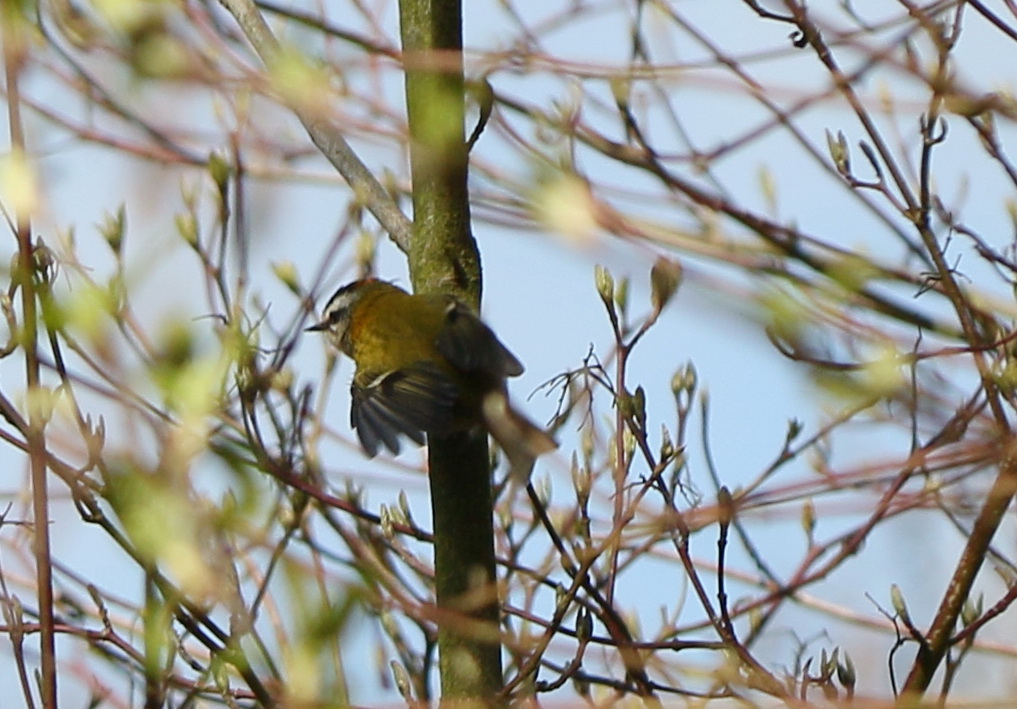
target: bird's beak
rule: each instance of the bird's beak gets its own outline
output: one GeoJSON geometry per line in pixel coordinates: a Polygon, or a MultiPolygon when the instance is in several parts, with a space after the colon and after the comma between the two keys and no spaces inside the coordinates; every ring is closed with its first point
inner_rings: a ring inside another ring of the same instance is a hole
{"type": "Polygon", "coordinates": [[[326,321],[322,321],[308,327],[303,331],[308,332],[319,332],[324,331],[328,329],[328,324],[326,321]]]}

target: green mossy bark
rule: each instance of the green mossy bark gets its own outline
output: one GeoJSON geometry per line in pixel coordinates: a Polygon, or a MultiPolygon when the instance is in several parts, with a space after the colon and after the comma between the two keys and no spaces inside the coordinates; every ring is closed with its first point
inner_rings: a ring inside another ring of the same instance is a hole
{"type": "MultiPolygon", "coordinates": [[[[400,17],[406,76],[406,97],[411,140],[414,226],[409,255],[411,279],[416,292],[447,292],[478,309],[481,295],[481,267],[478,249],[471,233],[468,187],[468,159],[464,131],[464,83],[462,67],[461,6],[459,0],[400,0],[400,17]]],[[[496,590],[491,481],[487,437],[463,434],[429,441],[429,469],[435,545],[436,597],[443,616],[439,632],[439,661],[443,702],[488,704],[502,687],[502,670],[498,630],[499,604],[496,590]]]]}

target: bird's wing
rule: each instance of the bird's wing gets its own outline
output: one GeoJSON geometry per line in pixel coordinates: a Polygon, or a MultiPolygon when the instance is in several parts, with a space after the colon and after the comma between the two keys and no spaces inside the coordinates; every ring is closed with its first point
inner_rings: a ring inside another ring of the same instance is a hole
{"type": "Polygon", "coordinates": [[[382,444],[395,455],[400,451],[399,435],[403,433],[418,444],[424,444],[424,433],[442,433],[451,430],[455,405],[460,389],[445,370],[433,363],[422,361],[397,370],[375,375],[358,372],[352,386],[351,424],[356,430],[362,446],[369,456],[374,457],[382,444]]]}
{"type": "Polygon", "coordinates": [[[456,368],[467,373],[477,372],[499,380],[509,376],[519,376],[524,370],[522,364],[500,341],[490,328],[459,302],[450,298],[446,311],[444,324],[435,343],[436,348],[456,368]]]}

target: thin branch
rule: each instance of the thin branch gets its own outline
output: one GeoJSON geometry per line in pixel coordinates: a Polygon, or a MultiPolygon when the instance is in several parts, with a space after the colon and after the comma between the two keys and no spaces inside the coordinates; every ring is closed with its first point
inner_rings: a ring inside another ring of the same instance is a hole
{"type": "MultiPolygon", "coordinates": [[[[412,238],[412,225],[371,171],[366,167],[346,140],[340,128],[330,119],[317,115],[295,104],[291,108],[304,126],[311,139],[322,153],[351,186],[358,197],[386,230],[394,241],[404,252],[408,252],[412,238]]],[[[220,0],[235,18],[244,33],[270,72],[278,65],[282,48],[252,0],[220,0]]]]}

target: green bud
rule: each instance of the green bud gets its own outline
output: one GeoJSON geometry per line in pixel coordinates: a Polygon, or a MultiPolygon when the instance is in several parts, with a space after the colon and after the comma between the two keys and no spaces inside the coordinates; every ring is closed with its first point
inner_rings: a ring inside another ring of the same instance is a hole
{"type": "Polygon", "coordinates": [[[392,512],[386,504],[381,504],[379,513],[381,530],[384,537],[389,540],[394,539],[394,524],[392,512]]]}
{"type": "Polygon", "coordinates": [[[850,157],[846,139],[842,131],[838,131],[836,139],[829,130],[826,130],[826,138],[830,155],[838,172],[843,176],[850,176],[850,157]]]}
{"type": "Polygon", "coordinates": [[[402,509],[399,505],[387,508],[389,515],[391,525],[408,526],[409,521],[404,514],[402,509]]]}
{"type": "Polygon", "coordinates": [[[272,270],[276,277],[294,294],[300,295],[301,289],[299,278],[295,264],[292,261],[273,262],[271,265],[272,270]]]}
{"type": "Polygon", "coordinates": [[[667,259],[660,257],[654,264],[651,270],[651,300],[654,310],[659,313],[669,302],[677,290],[682,280],[683,270],[680,262],[667,259]]]}
{"type": "Polygon", "coordinates": [[[981,616],[984,598],[981,594],[974,602],[970,597],[964,601],[961,611],[961,620],[964,626],[967,627],[976,621],[981,616]]]}
{"type": "Polygon", "coordinates": [[[896,613],[907,625],[911,624],[909,612],[902,592],[900,588],[897,584],[891,584],[891,599],[892,605],[896,613]]]}
{"type": "Polygon", "coordinates": [[[384,607],[378,616],[383,630],[388,637],[396,641],[400,636],[400,632],[398,624],[390,609],[384,607]]]}
{"type": "Polygon", "coordinates": [[[835,648],[832,655],[828,656],[824,647],[821,653],[821,674],[824,680],[831,678],[836,669],[837,662],[839,654],[839,648],[835,648]]]}
{"type": "Polygon", "coordinates": [[[559,582],[555,587],[556,607],[560,609],[567,600],[567,591],[564,585],[559,582]]]}
{"type": "Polygon", "coordinates": [[[115,254],[120,255],[126,227],[126,217],[125,208],[122,203],[115,214],[106,213],[98,227],[101,234],[115,254]]]}
{"type": "Polygon", "coordinates": [[[413,527],[414,525],[412,514],[405,490],[400,490],[397,500],[398,507],[401,517],[405,519],[408,526],[413,527]]]}
{"type": "Polygon", "coordinates": [[[390,665],[394,681],[399,692],[403,699],[412,704],[415,704],[410,686],[412,686],[409,675],[404,667],[397,660],[391,660],[390,665]]]}
{"type": "Polygon", "coordinates": [[[666,463],[674,456],[675,452],[674,445],[669,431],[666,425],[661,425],[661,442],[659,458],[662,463],[666,463]]]}
{"type": "Polygon", "coordinates": [[[800,518],[801,526],[810,540],[812,539],[816,524],[815,509],[813,501],[810,497],[803,502],[800,518]]]}
{"type": "Polygon", "coordinates": [[[196,219],[192,214],[180,214],[176,215],[174,221],[179,234],[190,247],[197,248],[199,244],[199,231],[196,219]]]}
{"type": "Polygon", "coordinates": [[[721,486],[717,493],[718,515],[718,520],[721,525],[727,527],[734,518],[735,506],[730,490],[725,486],[721,486]]]}
{"type": "Polygon", "coordinates": [[[837,663],[837,675],[841,684],[850,691],[855,687],[857,677],[854,665],[849,655],[845,652],[843,655],[843,661],[837,663]]]}
{"type": "Polygon", "coordinates": [[[610,272],[604,266],[598,265],[595,268],[595,284],[598,294],[605,305],[613,314],[614,311],[614,280],[610,272]]]}
{"type": "Polygon", "coordinates": [[[91,415],[87,415],[85,423],[88,430],[86,437],[86,442],[89,461],[98,461],[102,454],[106,440],[106,427],[104,417],[100,415],[97,420],[97,424],[93,425],[91,415]]]}
{"type": "Polygon", "coordinates": [[[641,430],[645,430],[646,418],[646,410],[645,412],[646,402],[645,391],[641,385],[638,385],[630,400],[632,415],[641,430]]]}
{"type": "Polygon", "coordinates": [[[786,434],[785,443],[789,444],[798,437],[803,429],[803,424],[799,419],[795,418],[789,420],[786,434]]]}
{"type": "Polygon", "coordinates": [[[754,633],[760,628],[764,617],[761,608],[757,606],[753,606],[749,611],[749,616],[750,630],[754,633]]]}
{"type": "Polygon", "coordinates": [[[690,361],[684,365],[680,372],[681,377],[680,381],[682,389],[690,394],[695,391],[698,385],[698,374],[695,365],[690,361]]]}
{"type": "Polygon", "coordinates": [[[225,190],[232,171],[230,164],[217,152],[212,152],[209,156],[207,167],[209,174],[219,190],[221,191],[225,190]]]}
{"type": "Polygon", "coordinates": [[[575,630],[577,638],[580,642],[586,642],[592,637],[593,631],[593,621],[590,613],[585,607],[580,607],[577,613],[575,630]]]}
{"type": "Polygon", "coordinates": [[[573,452],[571,463],[571,474],[574,487],[577,495],[577,500],[584,506],[589,499],[591,490],[591,476],[589,471],[586,467],[579,464],[578,457],[573,452]]]}
{"type": "Polygon", "coordinates": [[[624,277],[616,284],[614,295],[614,300],[620,311],[624,313],[627,309],[630,283],[628,278],[624,277]]]}
{"type": "Polygon", "coordinates": [[[682,370],[678,370],[673,375],[671,379],[670,385],[672,392],[676,399],[682,396],[684,392],[684,379],[682,370]]]}

